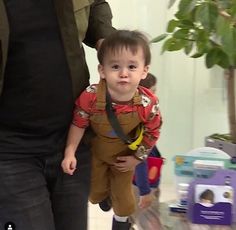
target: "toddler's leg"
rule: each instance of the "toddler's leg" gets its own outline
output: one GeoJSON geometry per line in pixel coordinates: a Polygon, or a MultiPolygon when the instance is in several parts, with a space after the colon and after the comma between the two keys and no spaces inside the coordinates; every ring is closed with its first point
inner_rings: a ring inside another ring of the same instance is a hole
{"type": "Polygon", "coordinates": [[[123,216],[130,216],[135,210],[135,199],[133,189],[132,187],[133,171],[123,172],[118,171],[118,170],[113,167],[111,167],[110,179],[111,191],[111,197],[113,209],[115,214],[122,217],[123,216]]]}
{"type": "Polygon", "coordinates": [[[107,164],[94,156],[92,158],[92,166],[91,185],[91,189],[89,197],[90,202],[94,204],[96,204],[104,200],[110,195],[109,191],[110,191],[109,183],[108,179],[109,169],[107,164]]]}

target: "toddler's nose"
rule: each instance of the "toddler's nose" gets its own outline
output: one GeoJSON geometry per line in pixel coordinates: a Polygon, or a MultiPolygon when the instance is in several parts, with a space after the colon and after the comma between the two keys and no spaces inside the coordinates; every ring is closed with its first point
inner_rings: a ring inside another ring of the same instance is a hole
{"type": "Polygon", "coordinates": [[[127,68],[122,68],[120,72],[120,77],[124,77],[123,78],[128,76],[128,72],[127,68]]]}

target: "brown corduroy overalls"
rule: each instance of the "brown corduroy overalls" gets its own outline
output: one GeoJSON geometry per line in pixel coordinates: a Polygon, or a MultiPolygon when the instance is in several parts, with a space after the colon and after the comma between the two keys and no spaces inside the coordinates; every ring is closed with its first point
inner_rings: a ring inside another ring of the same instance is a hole
{"type": "MultiPolygon", "coordinates": [[[[109,136],[113,129],[108,120],[106,113],[99,114],[95,114],[90,117],[91,126],[96,135],[92,142],[92,165],[91,188],[89,199],[92,203],[98,203],[108,197],[111,197],[113,209],[115,214],[121,216],[129,216],[135,211],[135,201],[132,186],[133,171],[123,172],[118,171],[112,164],[117,161],[117,156],[132,155],[135,151],[130,150],[119,137],[113,137],[109,136]]],[[[141,121],[137,112],[118,114],[118,120],[125,134],[128,134],[135,130],[137,126],[141,123],[141,121]]],[[[101,80],[98,86],[97,93],[97,109],[105,110],[106,101],[105,96],[106,88],[104,80],[101,80]]],[[[141,104],[141,97],[137,92],[133,99],[133,105],[141,104]]]]}

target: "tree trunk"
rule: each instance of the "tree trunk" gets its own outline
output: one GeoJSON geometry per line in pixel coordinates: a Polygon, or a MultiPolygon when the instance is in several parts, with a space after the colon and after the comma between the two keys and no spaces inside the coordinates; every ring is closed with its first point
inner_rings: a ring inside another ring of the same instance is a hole
{"type": "Polygon", "coordinates": [[[227,84],[228,108],[228,113],[229,123],[230,133],[232,138],[232,142],[236,144],[236,114],[235,97],[235,68],[229,68],[228,70],[228,74],[226,73],[227,84]]]}

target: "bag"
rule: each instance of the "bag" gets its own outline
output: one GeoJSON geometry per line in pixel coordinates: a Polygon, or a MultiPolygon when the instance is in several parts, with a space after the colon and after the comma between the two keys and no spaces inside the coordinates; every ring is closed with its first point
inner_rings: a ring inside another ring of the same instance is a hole
{"type": "Polygon", "coordinates": [[[163,163],[164,163],[164,159],[163,158],[159,158],[150,156],[150,157],[147,158],[148,172],[148,178],[150,186],[154,185],[155,186],[159,181],[161,175],[161,171],[163,163]]]}
{"type": "MultiPolygon", "coordinates": [[[[147,161],[148,171],[148,179],[150,187],[156,187],[158,186],[161,174],[161,170],[165,159],[161,157],[157,157],[149,156],[146,161],[147,161]]],[[[133,184],[136,185],[135,179],[135,175],[133,178],[133,184]]]]}

